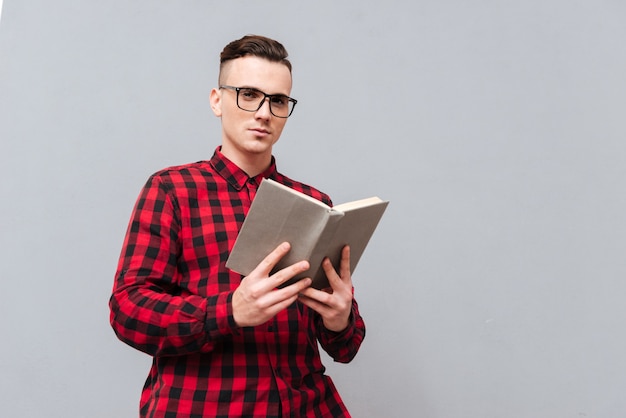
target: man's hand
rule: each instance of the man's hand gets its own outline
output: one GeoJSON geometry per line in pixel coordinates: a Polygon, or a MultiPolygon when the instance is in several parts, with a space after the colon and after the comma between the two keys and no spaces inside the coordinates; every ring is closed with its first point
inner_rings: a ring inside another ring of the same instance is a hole
{"type": "Polygon", "coordinates": [[[322,317],[324,325],[329,330],[337,332],[343,331],[348,325],[352,308],[353,292],[350,268],[350,251],[349,246],[345,246],[342,250],[339,272],[338,274],[327,257],[322,264],[330,285],[330,289],[321,290],[317,290],[313,288],[308,288],[302,291],[299,297],[300,301],[312,309],[319,313],[322,317]]]}
{"type": "Polygon", "coordinates": [[[283,269],[270,276],[271,271],[281,258],[289,252],[291,246],[285,242],[280,245],[265,258],[250,274],[243,279],[240,285],[233,294],[232,305],[234,320],[240,327],[261,325],[297,300],[298,294],[311,285],[311,278],[305,278],[281,289],[276,288],[298,274],[307,270],[310,264],[306,261],[301,261],[283,269]]]}

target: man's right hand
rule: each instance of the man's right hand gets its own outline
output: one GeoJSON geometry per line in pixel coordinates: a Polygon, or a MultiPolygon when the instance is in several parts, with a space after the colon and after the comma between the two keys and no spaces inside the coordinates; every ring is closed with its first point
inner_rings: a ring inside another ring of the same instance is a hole
{"type": "Polygon", "coordinates": [[[307,270],[310,264],[306,261],[300,261],[277,272],[270,276],[270,272],[283,256],[289,252],[291,246],[285,242],[280,245],[267,256],[250,274],[243,279],[240,285],[233,294],[232,305],[234,319],[239,327],[254,326],[262,324],[273,318],[276,314],[296,301],[299,293],[311,285],[311,278],[305,278],[283,288],[278,289],[279,286],[298,274],[307,270]]]}

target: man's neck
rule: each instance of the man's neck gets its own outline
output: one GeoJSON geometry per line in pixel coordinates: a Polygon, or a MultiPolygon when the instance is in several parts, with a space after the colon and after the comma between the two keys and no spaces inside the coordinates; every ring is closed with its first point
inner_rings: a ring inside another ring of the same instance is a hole
{"type": "Polygon", "coordinates": [[[222,146],[221,150],[222,154],[246,173],[250,177],[254,177],[267,169],[271,163],[271,154],[246,154],[239,152],[234,152],[230,148],[222,146]]]}

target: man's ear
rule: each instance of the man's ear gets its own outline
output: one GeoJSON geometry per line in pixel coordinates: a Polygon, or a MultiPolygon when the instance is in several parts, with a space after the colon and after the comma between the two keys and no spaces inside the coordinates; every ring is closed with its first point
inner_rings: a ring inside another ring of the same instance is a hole
{"type": "Polygon", "coordinates": [[[222,104],[221,97],[221,90],[217,89],[218,88],[214,88],[211,90],[210,97],[210,102],[211,108],[216,117],[220,117],[222,116],[221,105],[222,104]]]}

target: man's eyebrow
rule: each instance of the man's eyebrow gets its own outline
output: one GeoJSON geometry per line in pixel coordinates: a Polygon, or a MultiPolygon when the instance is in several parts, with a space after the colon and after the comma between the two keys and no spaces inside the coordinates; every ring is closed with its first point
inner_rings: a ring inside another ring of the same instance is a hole
{"type": "Polygon", "coordinates": [[[243,89],[243,88],[248,89],[255,90],[268,95],[271,96],[282,96],[289,97],[287,94],[283,93],[267,93],[262,90],[262,89],[252,86],[248,85],[244,85],[238,88],[243,89]]]}

